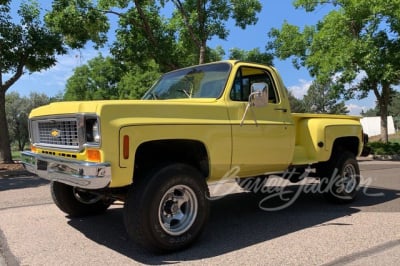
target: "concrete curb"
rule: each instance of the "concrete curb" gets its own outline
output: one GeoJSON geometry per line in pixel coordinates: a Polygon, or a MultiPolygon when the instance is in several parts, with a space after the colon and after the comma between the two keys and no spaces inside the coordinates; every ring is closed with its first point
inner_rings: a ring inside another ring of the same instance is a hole
{"type": "Polygon", "coordinates": [[[394,161],[400,161],[400,155],[396,154],[397,155],[373,155],[373,159],[376,160],[394,161]]]}

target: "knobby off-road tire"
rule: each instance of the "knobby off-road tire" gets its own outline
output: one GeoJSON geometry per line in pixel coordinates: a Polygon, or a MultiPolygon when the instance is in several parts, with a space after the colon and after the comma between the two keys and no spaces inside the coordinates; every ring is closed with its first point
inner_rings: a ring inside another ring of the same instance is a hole
{"type": "Polygon", "coordinates": [[[125,202],[124,211],[124,220],[127,232],[132,239],[140,245],[153,252],[160,253],[174,251],[186,248],[198,238],[202,231],[209,215],[209,194],[207,185],[205,179],[198,170],[188,165],[179,163],[175,163],[167,166],[160,167],[142,179],[132,187],[125,202]]]}
{"type": "Polygon", "coordinates": [[[107,200],[100,196],[86,192],[81,191],[78,189],[68,185],[58,182],[51,182],[51,194],[54,202],[58,208],[72,217],[77,217],[93,215],[104,213],[111,204],[112,202],[111,200],[107,200]]]}
{"type": "Polygon", "coordinates": [[[324,169],[319,170],[322,174],[321,179],[321,186],[323,189],[325,198],[330,202],[339,203],[349,203],[355,200],[357,196],[360,179],[360,172],[357,160],[355,158],[354,154],[348,151],[344,151],[343,153],[336,153],[324,167],[324,169]]]}

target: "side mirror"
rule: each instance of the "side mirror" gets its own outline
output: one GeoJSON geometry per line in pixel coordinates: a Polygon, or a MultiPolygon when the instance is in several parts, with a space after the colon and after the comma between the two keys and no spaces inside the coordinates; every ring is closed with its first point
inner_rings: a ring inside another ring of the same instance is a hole
{"type": "Polygon", "coordinates": [[[251,92],[249,96],[249,103],[251,106],[258,107],[262,107],[267,105],[268,103],[268,85],[269,84],[261,82],[263,83],[253,83],[251,86],[251,92]]]}
{"type": "Polygon", "coordinates": [[[249,109],[249,107],[252,112],[254,117],[254,121],[257,127],[258,125],[257,120],[255,116],[254,110],[250,107],[262,107],[267,105],[268,103],[268,84],[266,83],[253,83],[251,86],[251,94],[250,92],[248,103],[244,112],[240,125],[243,126],[244,120],[249,109]]]}

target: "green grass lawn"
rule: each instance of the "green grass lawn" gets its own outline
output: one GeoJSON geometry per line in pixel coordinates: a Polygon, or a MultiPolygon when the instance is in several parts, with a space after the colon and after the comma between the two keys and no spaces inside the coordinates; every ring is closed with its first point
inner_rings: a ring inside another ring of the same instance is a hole
{"type": "Polygon", "coordinates": [[[14,161],[17,160],[21,160],[21,151],[12,151],[12,158],[14,161]]]}

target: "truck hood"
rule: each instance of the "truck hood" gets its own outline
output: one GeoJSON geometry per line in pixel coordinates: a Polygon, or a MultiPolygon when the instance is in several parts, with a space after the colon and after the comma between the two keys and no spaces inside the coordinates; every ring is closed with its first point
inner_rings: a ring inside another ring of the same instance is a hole
{"type": "Polygon", "coordinates": [[[170,122],[197,120],[206,120],[210,118],[218,120],[227,119],[227,113],[225,103],[216,99],[206,98],[199,99],[185,99],[163,100],[115,100],[93,101],[55,102],[32,110],[30,114],[30,118],[45,116],[53,116],[77,114],[97,114],[101,119],[110,121],[123,119],[127,122],[134,123],[172,123],[170,122]]]}

